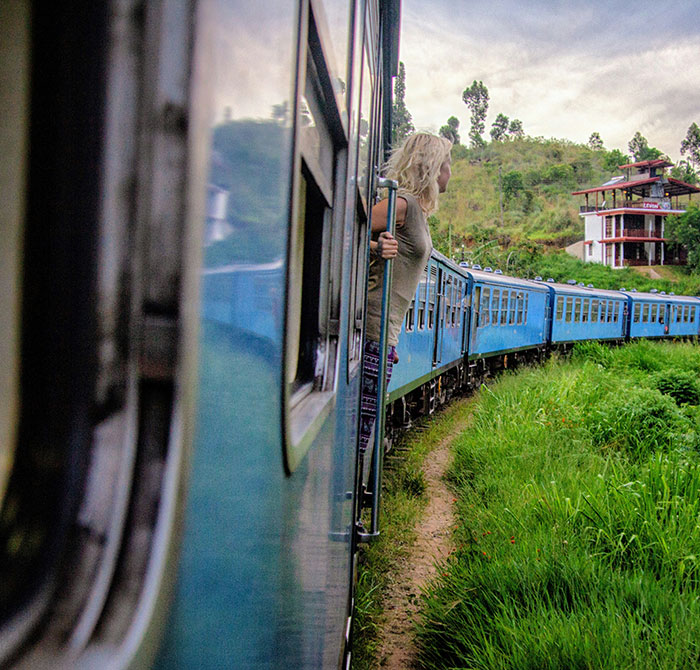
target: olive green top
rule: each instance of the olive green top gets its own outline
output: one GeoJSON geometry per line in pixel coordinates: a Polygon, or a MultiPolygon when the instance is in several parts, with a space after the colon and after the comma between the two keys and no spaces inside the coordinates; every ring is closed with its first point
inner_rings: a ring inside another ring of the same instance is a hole
{"type": "MultiPolygon", "coordinates": [[[[406,222],[401,226],[396,226],[395,234],[398,244],[398,254],[393,260],[392,281],[388,335],[388,346],[396,346],[403,321],[432,250],[432,242],[426,218],[416,198],[412,195],[400,189],[397,195],[407,202],[406,222]]],[[[378,253],[373,252],[370,263],[366,323],[366,338],[379,342],[380,334],[382,288],[385,263],[378,253]]]]}

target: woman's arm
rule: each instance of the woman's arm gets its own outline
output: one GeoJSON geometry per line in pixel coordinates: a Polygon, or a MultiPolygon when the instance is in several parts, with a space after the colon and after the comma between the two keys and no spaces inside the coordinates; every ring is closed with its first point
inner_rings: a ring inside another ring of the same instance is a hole
{"type": "MultiPolygon", "coordinates": [[[[379,233],[378,240],[370,240],[370,249],[377,252],[384,259],[388,259],[395,258],[398,253],[398,243],[394,237],[386,230],[387,226],[388,200],[384,199],[375,205],[372,210],[372,223],[371,225],[373,234],[379,233]]],[[[407,203],[405,199],[401,197],[397,197],[396,204],[396,225],[401,226],[405,224],[407,208],[407,203]]]]}

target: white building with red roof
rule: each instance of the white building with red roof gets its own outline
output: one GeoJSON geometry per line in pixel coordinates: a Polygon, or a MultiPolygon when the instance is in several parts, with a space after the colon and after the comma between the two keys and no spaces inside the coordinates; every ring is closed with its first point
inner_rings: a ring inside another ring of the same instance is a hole
{"type": "Polygon", "coordinates": [[[684,213],[687,200],[681,201],[681,196],[687,196],[688,201],[693,193],[700,193],[700,188],[665,175],[665,169],[674,165],[663,158],[618,166],[626,172],[599,187],[574,192],[573,195],[585,195],[585,204],[579,210],[585,224],[583,260],[600,263],[616,268],[637,265],[652,265],[685,264],[686,251],[678,245],[670,245],[664,236],[666,215],[684,213]]]}

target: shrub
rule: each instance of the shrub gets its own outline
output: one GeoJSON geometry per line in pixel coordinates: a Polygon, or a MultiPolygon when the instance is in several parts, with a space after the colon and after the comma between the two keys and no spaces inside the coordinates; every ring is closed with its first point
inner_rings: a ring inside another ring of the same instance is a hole
{"type": "Polygon", "coordinates": [[[655,374],[652,379],[654,385],[660,392],[673,398],[678,405],[687,404],[696,405],[700,403],[700,386],[697,380],[697,375],[692,371],[675,370],[660,372],[655,374]]]}

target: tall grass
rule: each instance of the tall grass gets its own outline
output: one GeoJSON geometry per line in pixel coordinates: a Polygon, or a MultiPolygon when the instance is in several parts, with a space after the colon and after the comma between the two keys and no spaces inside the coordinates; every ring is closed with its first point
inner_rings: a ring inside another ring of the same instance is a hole
{"type": "Polygon", "coordinates": [[[546,366],[503,378],[492,387],[483,387],[474,411],[472,429],[458,439],[450,477],[459,491],[457,547],[424,597],[418,634],[424,668],[540,669],[545,668],[696,668],[700,660],[700,423],[693,393],[671,394],[680,384],[662,382],[681,378],[680,386],[693,387],[688,374],[700,371],[700,348],[694,345],[674,345],[643,342],[613,350],[594,343],[577,348],[570,362],[553,359],[546,366]]]}

